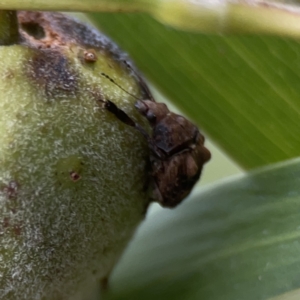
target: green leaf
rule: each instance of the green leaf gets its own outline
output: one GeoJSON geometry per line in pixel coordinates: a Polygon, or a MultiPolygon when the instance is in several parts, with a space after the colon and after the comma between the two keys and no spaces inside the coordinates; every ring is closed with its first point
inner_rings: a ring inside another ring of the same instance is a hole
{"type": "Polygon", "coordinates": [[[84,0],[86,1],[78,0],[54,0],[50,1],[40,0],[2,0],[0,4],[0,9],[30,10],[48,10],[75,11],[116,11],[121,9],[126,10],[131,10],[135,9],[145,1],[141,0],[84,0]]]}
{"type": "Polygon", "coordinates": [[[171,299],[240,300],[267,299],[272,297],[277,300],[282,299],[291,299],[298,291],[291,292],[300,288],[300,197],[300,158],[286,163],[259,170],[248,175],[215,185],[193,195],[176,210],[162,211],[152,215],[139,230],[112,277],[112,292],[109,299],[171,299]],[[277,296],[289,292],[282,298],[277,296]]]}
{"type": "Polygon", "coordinates": [[[118,42],[133,58],[148,78],[171,100],[203,128],[214,141],[219,145],[237,162],[246,169],[268,164],[294,157],[299,154],[300,142],[299,136],[300,128],[299,122],[300,112],[300,60],[299,56],[300,48],[300,42],[273,37],[245,36],[223,36],[205,35],[182,32],[164,26],[146,15],[138,14],[92,14],[92,19],[106,32],[118,42]]]}

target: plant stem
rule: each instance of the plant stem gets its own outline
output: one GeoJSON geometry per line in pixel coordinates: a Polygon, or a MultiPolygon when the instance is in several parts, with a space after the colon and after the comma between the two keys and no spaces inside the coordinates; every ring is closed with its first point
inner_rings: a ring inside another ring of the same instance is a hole
{"type": "Polygon", "coordinates": [[[19,42],[19,37],[18,24],[16,11],[8,10],[0,10],[0,45],[10,45],[15,44],[19,42]]]}

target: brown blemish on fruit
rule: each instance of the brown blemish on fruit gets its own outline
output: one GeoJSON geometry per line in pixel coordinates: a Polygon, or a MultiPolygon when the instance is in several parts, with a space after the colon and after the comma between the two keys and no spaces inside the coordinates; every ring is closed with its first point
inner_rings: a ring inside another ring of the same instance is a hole
{"type": "Polygon", "coordinates": [[[88,25],[60,13],[29,11],[20,11],[18,14],[18,20],[20,24],[20,33],[23,39],[23,43],[35,48],[44,49],[48,47],[53,48],[58,48],[64,46],[77,45],[83,47],[81,48],[100,50],[105,52],[111,56],[115,61],[128,60],[127,54],[121,51],[118,46],[96,29],[88,25]]]}
{"type": "Polygon", "coordinates": [[[1,189],[7,198],[8,199],[10,200],[14,200],[17,196],[18,189],[18,185],[16,181],[11,181],[6,185],[1,188],[1,189]]]}
{"type": "MultiPolygon", "coordinates": [[[[17,212],[18,205],[17,200],[19,189],[19,185],[16,180],[12,180],[7,184],[1,184],[0,187],[0,191],[6,201],[4,202],[7,210],[9,210],[12,214],[16,214],[17,212]]],[[[7,225],[8,223],[8,219],[4,218],[3,223],[2,223],[4,228],[6,223],[7,225]]]]}
{"type": "Polygon", "coordinates": [[[7,228],[9,225],[9,218],[8,217],[4,217],[2,225],[3,225],[3,228],[7,228]]]}
{"type": "Polygon", "coordinates": [[[43,134],[47,134],[49,132],[49,128],[48,124],[44,124],[40,126],[40,132],[43,134]]]}
{"type": "Polygon", "coordinates": [[[93,49],[89,49],[89,50],[84,51],[84,58],[85,62],[92,63],[97,61],[97,56],[94,50],[93,49]]]}
{"type": "MultiPolygon", "coordinates": [[[[52,53],[49,57],[44,53],[44,58],[35,59],[30,63],[33,67],[31,69],[32,76],[41,86],[45,90],[47,95],[59,95],[62,90],[70,91],[76,87],[76,80],[68,80],[69,76],[66,76],[70,71],[59,66],[67,67],[63,57],[65,51],[69,51],[75,47],[83,50],[80,52],[82,62],[89,63],[94,63],[97,59],[96,53],[100,53],[107,56],[107,60],[118,64],[128,75],[136,78],[141,81],[142,93],[143,91],[142,79],[136,75],[135,69],[129,59],[127,54],[122,51],[118,46],[96,29],[86,24],[80,22],[72,18],[59,13],[31,11],[19,11],[18,17],[20,32],[22,39],[22,43],[31,48],[39,50],[37,52],[52,53]],[[57,68],[59,71],[51,71],[52,73],[47,75],[44,70],[50,70],[49,65],[54,63],[58,64],[57,68]],[[49,61],[48,65],[45,61],[49,61]]],[[[77,78],[74,73],[72,78],[77,78]]]]}
{"type": "Polygon", "coordinates": [[[81,179],[81,177],[77,172],[73,171],[71,171],[70,174],[71,180],[74,182],[76,182],[81,179]]]}
{"type": "Polygon", "coordinates": [[[20,33],[23,38],[23,42],[32,47],[35,47],[39,49],[51,48],[55,48],[59,46],[65,45],[65,42],[62,37],[53,30],[50,18],[45,18],[45,14],[41,12],[20,11],[18,14],[18,19],[20,26],[20,33]]]}
{"type": "Polygon", "coordinates": [[[101,279],[100,278],[100,283],[101,293],[104,293],[102,294],[106,293],[109,289],[109,276],[108,276],[106,277],[105,277],[101,279]]]}
{"type": "Polygon", "coordinates": [[[29,35],[38,40],[45,38],[46,35],[43,27],[39,24],[33,20],[28,21],[30,22],[23,22],[21,25],[22,30],[23,30],[29,35]]]}
{"type": "Polygon", "coordinates": [[[6,80],[6,79],[10,79],[14,78],[14,73],[11,69],[7,69],[4,73],[3,75],[3,79],[6,80]]]}
{"type": "Polygon", "coordinates": [[[14,224],[13,229],[14,234],[18,236],[21,235],[21,226],[19,225],[15,225],[14,224]]]}
{"type": "Polygon", "coordinates": [[[46,96],[52,99],[54,97],[64,97],[65,94],[70,95],[70,94],[75,96],[78,86],[78,75],[70,68],[69,63],[66,57],[59,51],[53,50],[51,49],[47,50],[43,49],[36,52],[26,66],[26,72],[31,79],[33,80],[40,90],[44,91],[46,96]]]}

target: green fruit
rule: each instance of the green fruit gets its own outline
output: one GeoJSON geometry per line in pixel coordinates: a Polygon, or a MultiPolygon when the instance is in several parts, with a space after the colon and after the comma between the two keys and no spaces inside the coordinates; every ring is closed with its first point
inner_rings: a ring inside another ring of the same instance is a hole
{"type": "Polygon", "coordinates": [[[146,164],[149,150],[145,139],[136,129],[124,124],[103,107],[103,101],[110,99],[135,120],[145,125],[143,118],[134,107],[135,99],[123,90],[127,90],[137,97],[142,97],[142,89],[139,82],[123,60],[128,58],[112,42],[94,29],[58,13],[20,12],[18,16],[20,32],[19,44],[0,47],[0,207],[0,230],[1,238],[0,261],[0,299],[56,299],[86,299],[90,288],[107,278],[136,227],[144,217],[149,200],[145,187],[147,176],[146,164]],[[112,78],[119,86],[107,78],[112,78]]]}

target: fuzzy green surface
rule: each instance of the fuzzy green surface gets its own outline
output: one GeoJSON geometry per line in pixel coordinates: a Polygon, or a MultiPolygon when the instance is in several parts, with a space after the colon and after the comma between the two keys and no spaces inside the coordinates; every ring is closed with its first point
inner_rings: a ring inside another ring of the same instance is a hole
{"type": "MultiPolygon", "coordinates": [[[[143,218],[148,200],[145,192],[147,145],[144,139],[135,129],[123,124],[114,116],[101,107],[94,93],[114,101],[135,118],[140,118],[133,105],[135,99],[122,91],[104,77],[99,76],[99,69],[115,78],[120,78],[120,84],[137,95],[139,91],[133,79],[122,68],[109,64],[110,58],[99,52],[97,61],[93,66],[85,65],[79,57],[80,49],[64,49],[70,73],[76,76],[76,87],[71,91],[55,93],[55,84],[46,87],[40,84],[40,78],[30,77],[30,65],[38,50],[33,50],[23,46],[11,46],[0,48],[0,209],[0,230],[1,238],[0,261],[0,299],[67,299],[72,294],[74,299],[83,299],[85,283],[96,282],[108,275],[135,228],[143,218]],[[72,171],[81,177],[76,181],[72,176],[72,171]]],[[[47,56],[51,50],[39,50],[47,56]]]]}

